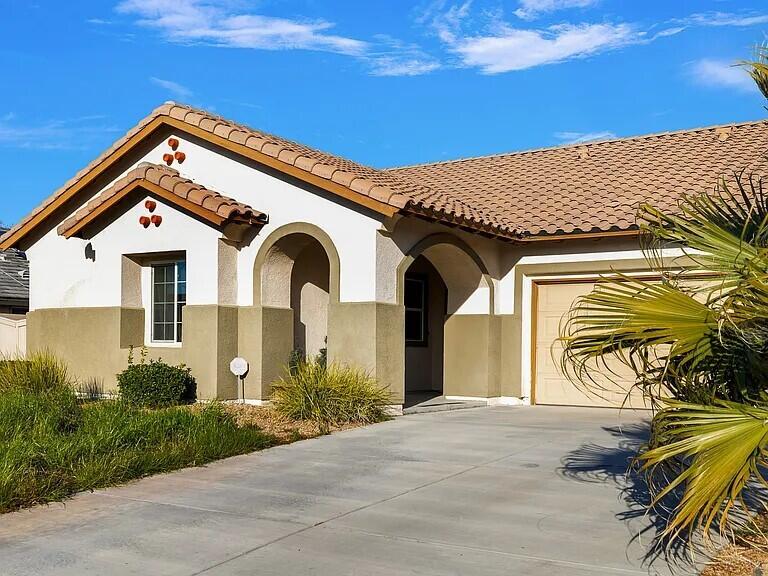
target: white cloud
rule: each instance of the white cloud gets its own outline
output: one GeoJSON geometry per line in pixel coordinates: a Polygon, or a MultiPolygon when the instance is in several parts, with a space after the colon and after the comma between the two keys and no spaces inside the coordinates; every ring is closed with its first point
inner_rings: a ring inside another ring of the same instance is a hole
{"type": "Polygon", "coordinates": [[[420,24],[428,24],[433,31],[442,42],[449,43],[454,42],[466,20],[469,17],[472,4],[472,0],[467,0],[460,4],[453,5],[446,9],[447,0],[434,0],[423,12],[420,16],[416,18],[416,22],[420,24]]]}
{"type": "Polygon", "coordinates": [[[376,39],[377,50],[371,52],[363,58],[367,60],[371,75],[379,76],[412,76],[425,74],[440,68],[440,63],[434,58],[423,52],[417,45],[405,43],[386,35],[378,35],[376,39]]]}
{"type": "Polygon", "coordinates": [[[697,13],[683,19],[676,21],[685,25],[710,26],[723,26],[746,27],[760,25],[768,23],[768,14],[743,13],[739,14],[720,12],[711,12],[707,13],[697,13]]]}
{"type": "Polygon", "coordinates": [[[592,24],[570,25],[564,24],[550,27],[544,30],[520,29],[504,25],[494,35],[468,37],[457,41],[452,49],[460,55],[465,65],[479,67],[486,75],[526,69],[542,65],[557,63],[576,58],[580,58],[615,49],[645,40],[644,35],[627,24],[592,24]]]}
{"type": "MultiPolygon", "coordinates": [[[[365,64],[373,76],[410,76],[428,73],[440,67],[436,59],[426,54],[415,45],[400,42],[387,36],[381,36],[375,41],[368,41],[332,34],[333,24],[324,20],[299,20],[238,12],[243,3],[235,0],[121,0],[116,9],[119,13],[136,17],[139,25],[157,30],[170,42],[193,45],[204,44],[221,47],[266,50],[306,50],[330,52],[354,57],[365,64]]],[[[169,90],[180,94],[177,89],[167,83],[162,85],[169,90]]]]}
{"type": "Polygon", "coordinates": [[[576,144],[613,139],[617,137],[617,135],[611,131],[581,132],[566,131],[564,132],[556,132],[554,135],[555,138],[561,141],[561,144],[576,144]]]}
{"type": "Polygon", "coordinates": [[[106,117],[97,115],[68,119],[44,121],[39,123],[23,124],[14,121],[16,117],[11,113],[3,116],[0,120],[0,147],[39,149],[44,150],[85,149],[108,134],[119,132],[118,128],[105,123],[106,117]]]}
{"type": "Polygon", "coordinates": [[[150,77],[150,81],[154,84],[164,89],[179,98],[185,99],[190,97],[194,94],[190,89],[176,82],[155,77],[150,77]]]}
{"type": "Polygon", "coordinates": [[[735,89],[746,92],[753,91],[757,89],[753,81],[747,72],[742,67],[734,66],[732,61],[728,61],[712,59],[702,59],[692,63],[690,71],[693,78],[699,85],[710,87],[735,89]]]}
{"type": "Polygon", "coordinates": [[[322,20],[304,21],[252,14],[243,14],[233,11],[231,2],[224,0],[124,0],[116,7],[119,13],[137,16],[139,24],[160,30],[170,41],[182,43],[206,43],[224,47],[247,48],[266,50],[295,49],[326,51],[351,55],[361,55],[367,48],[367,42],[328,33],[334,24],[322,20]]]}
{"type": "Polygon", "coordinates": [[[371,60],[371,74],[375,76],[413,76],[426,74],[440,68],[440,64],[435,61],[424,61],[416,59],[406,59],[390,57],[380,57],[371,60]]]}
{"type": "Polygon", "coordinates": [[[519,4],[520,8],[513,13],[521,19],[532,19],[544,13],[573,8],[587,8],[596,4],[601,0],[520,0],[519,4]]]}

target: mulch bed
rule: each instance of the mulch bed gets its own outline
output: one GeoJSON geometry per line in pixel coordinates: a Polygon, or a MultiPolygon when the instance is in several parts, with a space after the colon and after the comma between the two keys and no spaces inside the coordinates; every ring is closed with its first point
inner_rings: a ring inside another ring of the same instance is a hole
{"type": "MultiPolygon", "coordinates": [[[[225,403],[225,408],[235,419],[238,426],[255,426],[267,433],[274,435],[281,443],[288,443],[303,439],[313,438],[321,435],[318,425],[310,421],[293,421],[282,416],[269,406],[257,406],[245,404],[225,403]]],[[[331,427],[331,432],[358,427],[358,424],[348,424],[340,427],[331,427]]]]}
{"type": "Polygon", "coordinates": [[[755,572],[756,567],[760,566],[763,567],[763,574],[768,576],[768,551],[764,549],[759,549],[743,546],[745,545],[729,545],[722,549],[714,560],[706,567],[701,576],[753,576],[761,572],[755,572]]]}

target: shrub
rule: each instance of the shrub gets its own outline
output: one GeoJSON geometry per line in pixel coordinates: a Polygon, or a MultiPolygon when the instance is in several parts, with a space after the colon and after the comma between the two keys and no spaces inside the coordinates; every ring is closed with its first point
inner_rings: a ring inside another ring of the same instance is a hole
{"type": "Polygon", "coordinates": [[[150,360],[147,364],[144,351],[139,364],[133,363],[132,352],[129,358],[129,366],[124,371],[117,375],[118,386],[121,398],[132,405],[146,407],[166,407],[194,401],[196,397],[196,380],[192,377],[190,369],[182,365],[172,366],[160,360],[150,360]]]}
{"type": "Polygon", "coordinates": [[[73,385],[73,380],[70,376],[66,364],[48,351],[34,352],[25,358],[0,358],[0,393],[15,390],[24,390],[36,392],[47,392],[52,390],[71,389],[73,385]]]}
{"type": "Polygon", "coordinates": [[[322,433],[327,433],[331,427],[351,423],[373,423],[387,419],[387,406],[390,402],[390,393],[365,372],[354,368],[332,364],[325,366],[318,361],[302,362],[287,370],[285,376],[273,385],[272,398],[275,409],[282,415],[294,420],[310,420],[317,423],[322,433]]]}

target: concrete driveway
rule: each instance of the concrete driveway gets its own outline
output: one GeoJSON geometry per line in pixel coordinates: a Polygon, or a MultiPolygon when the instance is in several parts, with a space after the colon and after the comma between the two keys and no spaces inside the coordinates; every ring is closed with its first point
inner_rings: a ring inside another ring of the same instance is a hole
{"type": "Polygon", "coordinates": [[[604,409],[520,407],[486,408],[407,416],[386,423],[302,442],[93,493],[79,495],[66,503],[0,516],[0,575],[253,575],[381,575],[404,574],[441,575],[581,575],[667,574],[665,562],[643,563],[644,550],[654,530],[635,538],[651,521],[631,502],[645,496],[642,487],[623,479],[627,456],[644,434],[643,415],[604,409]]]}

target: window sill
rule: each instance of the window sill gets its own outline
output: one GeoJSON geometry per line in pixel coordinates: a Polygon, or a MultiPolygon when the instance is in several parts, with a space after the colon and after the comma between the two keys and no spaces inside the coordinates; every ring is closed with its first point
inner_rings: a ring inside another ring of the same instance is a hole
{"type": "Polygon", "coordinates": [[[150,342],[145,346],[150,349],[155,348],[182,348],[183,344],[182,342],[150,342]]]}

